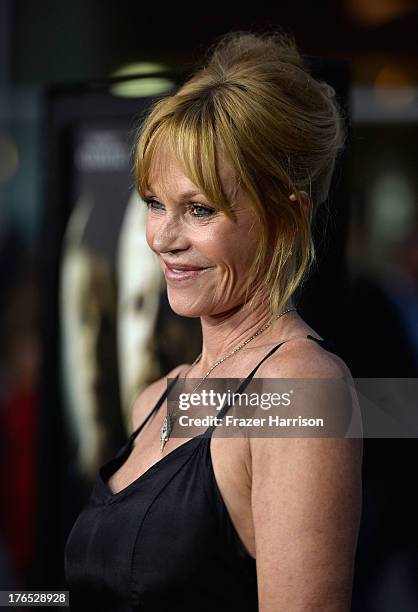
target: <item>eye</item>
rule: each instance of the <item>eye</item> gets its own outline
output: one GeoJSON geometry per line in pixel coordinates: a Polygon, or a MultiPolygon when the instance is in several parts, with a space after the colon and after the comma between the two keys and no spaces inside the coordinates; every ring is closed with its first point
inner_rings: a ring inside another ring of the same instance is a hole
{"type": "Polygon", "coordinates": [[[154,208],[154,205],[161,205],[159,202],[151,198],[144,198],[144,200],[143,200],[149,210],[151,208],[154,208]]]}
{"type": "MultiPolygon", "coordinates": [[[[191,216],[197,218],[209,217],[215,213],[215,210],[204,205],[197,203],[193,202],[189,202],[188,207],[190,211],[191,216]]],[[[144,198],[144,202],[148,209],[159,210],[164,205],[152,198],[144,198]]]]}
{"type": "Polygon", "coordinates": [[[192,214],[192,216],[199,217],[207,217],[212,215],[215,211],[212,209],[203,205],[195,203],[191,203],[190,207],[193,211],[200,210],[202,214],[192,214]]]}

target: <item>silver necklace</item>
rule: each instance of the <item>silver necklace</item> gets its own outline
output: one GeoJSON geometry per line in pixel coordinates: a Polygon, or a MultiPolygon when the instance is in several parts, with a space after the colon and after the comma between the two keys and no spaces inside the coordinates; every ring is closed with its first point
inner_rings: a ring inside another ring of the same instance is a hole
{"type": "MultiPolygon", "coordinates": [[[[194,393],[215,368],[238,351],[272,325],[273,321],[276,320],[285,314],[291,311],[296,311],[296,308],[289,308],[277,316],[264,326],[248,339],[243,342],[233,349],[233,351],[215,363],[208,371],[199,383],[191,393],[194,393]]],[[[161,452],[163,452],[164,447],[168,440],[172,431],[173,427],[178,411],[168,412],[164,419],[160,430],[161,452]]],[[[183,378],[186,379],[187,375],[200,359],[202,354],[201,352],[187,371],[183,378]]]]}

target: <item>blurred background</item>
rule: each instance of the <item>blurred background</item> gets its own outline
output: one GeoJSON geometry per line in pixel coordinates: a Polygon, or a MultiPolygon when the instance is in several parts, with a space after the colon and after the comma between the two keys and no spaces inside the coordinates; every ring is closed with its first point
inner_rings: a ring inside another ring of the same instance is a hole
{"type": "MultiPolygon", "coordinates": [[[[216,37],[233,29],[260,31],[280,26],[293,33],[315,76],[332,84],[347,114],[348,145],[336,171],[329,199],[315,224],[315,235],[320,264],[300,297],[302,315],[320,334],[333,340],[355,377],[418,378],[418,101],[417,4],[409,0],[346,0],[314,3],[303,0],[276,3],[274,9],[259,1],[251,8],[212,4],[197,9],[176,3],[147,5],[123,1],[0,0],[0,589],[64,589],[63,548],[75,518],[85,502],[98,467],[113,456],[130,432],[130,411],[137,392],[181,361],[192,361],[199,352],[200,321],[180,319],[170,311],[160,275],[143,237],[144,217],[133,188],[131,149],[136,129],[152,99],[180,85],[216,37]]],[[[418,498],[416,482],[417,440],[368,438],[364,448],[363,515],[357,551],[352,610],[360,612],[418,611],[418,498]]]]}

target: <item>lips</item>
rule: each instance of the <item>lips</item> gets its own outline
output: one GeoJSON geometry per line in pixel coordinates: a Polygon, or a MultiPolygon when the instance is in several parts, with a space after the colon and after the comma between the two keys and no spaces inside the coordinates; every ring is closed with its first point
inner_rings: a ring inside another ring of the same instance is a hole
{"type": "Polygon", "coordinates": [[[165,264],[170,270],[177,271],[196,271],[206,269],[205,267],[195,266],[187,264],[183,264],[174,262],[170,263],[164,260],[163,260],[165,264]]]}
{"type": "Polygon", "coordinates": [[[174,263],[170,264],[164,261],[165,265],[164,273],[167,280],[170,281],[184,281],[194,279],[199,276],[205,273],[212,268],[208,267],[204,268],[186,264],[182,264],[174,263]]]}

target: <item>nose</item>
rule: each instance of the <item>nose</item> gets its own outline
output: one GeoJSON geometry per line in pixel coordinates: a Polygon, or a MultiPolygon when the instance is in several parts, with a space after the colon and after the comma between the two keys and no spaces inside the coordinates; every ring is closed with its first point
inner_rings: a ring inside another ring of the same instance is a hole
{"type": "Polygon", "coordinates": [[[168,215],[163,219],[159,220],[158,226],[151,228],[150,227],[151,239],[150,243],[153,250],[158,253],[164,253],[174,251],[187,249],[189,245],[189,240],[183,227],[181,221],[170,215],[168,215]]]}

